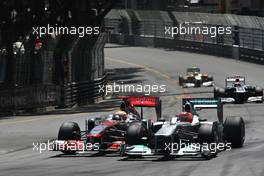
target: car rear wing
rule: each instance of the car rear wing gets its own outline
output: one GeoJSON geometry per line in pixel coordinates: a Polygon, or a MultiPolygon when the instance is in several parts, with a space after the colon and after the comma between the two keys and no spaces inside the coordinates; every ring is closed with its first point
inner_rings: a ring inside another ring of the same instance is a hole
{"type": "Polygon", "coordinates": [[[186,109],[184,109],[186,105],[190,105],[191,106],[191,110],[194,111],[195,114],[197,110],[208,109],[217,109],[217,114],[219,122],[223,123],[223,102],[222,104],[221,99],[207,98],[186,98],[182,100],[183,108],[184,111],[186,109]]]}
{"type": "Polygon", "coordinates": [[[227,77],[226,79],[226,83],[231,82],[240,82],[245,84],[246,79],[245,76],[230,76],[232,77],[227,77]]]}
{"type": "Polygon", "coordinates": [[[141,107],[141,118],[143,118],[143,109],[144,107],[151,108],[155,108],[156,112],[157,118],[160,119],[162,115],[162,110],[161,112],[162,106],[162,102],[159,97],[155,96],[119,96],[118,99],[122,99],[125,103],[130,105],[134,107],[141,107]]]}

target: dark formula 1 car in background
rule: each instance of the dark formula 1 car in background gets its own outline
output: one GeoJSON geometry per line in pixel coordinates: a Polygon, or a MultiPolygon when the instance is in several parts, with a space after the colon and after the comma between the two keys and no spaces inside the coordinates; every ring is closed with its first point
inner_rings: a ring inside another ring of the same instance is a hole
{"type": "Polygon", "coordinates": [[[121,105],[120,110],[106,117],[97,117],[86,120],[85,126],[85,130],[82,132],[78,124],[73,122],[67,122],[62,124],[59,130],[58,139],[54,143],[53,151],[60,151],[66,154],[73,154],[77,152],[94,151],[119,151],[121,145],[124,144],[124,137],[130,124],[134,121],[146,121],[143,116],[143,107],[154,107],[156,111],[157,118],[160,118],[161,114],[161,101],[158,97],[142,96],[131,96],[127,97],[118,97],[123,99],[123,103],[121,105]],[[141,115],[136,109],[136,107],[141,107],[141,115]]]}
{"type": "Polygon", "coordinates": [[[227,148],[236,147],[242,147],[245,139],[245,126],[243,118],[239,117],[227,117],[224,122],[223,115],[223,106],[222,101],[208,98],[201,98],[197,99],[183,99],[183,110],[180,114],[168,121],[162,121],[154,123],[150,129],[144,123],[136,122],[129,126],[126,137],[126,144],[124,147],[124,154],[133,157],[138,157],[152,155],[161,155],[173,157],[174,156],[201,156],[209,159],[217,155],[218,152],[227,148]],[[196,111],[202,109],[217,109],[217,114],[218,118],[214,121],[208,121],[198,115],[196,111]],[[209,146],[216,146],[214,147],[207,147],[209,146]]]}
{"type": "Polygon", "coordinates": [[[226,80],[226,86],[225,88],[215,87],[214,90],[214,98],[221,98],[222,102],[227,103],[239,103],[239,104],[247,102],[252,102],[263,103],[263,88],[256,86],[246,85],[246,82],[245,77],[241,76],[236,76],[232,77],[227,77],[226,80]]]}
{"type": "Polygon", "coordinates": [[[213,76],[206,73],[203,73],[203,75],[200,71],[200,68],[194,67],[190,68],[187,68],[187,74],[185,76],[181,75],[179,77],[179,85],[185,88],[200,87],[208,87],[213,86],[213,76]]]}

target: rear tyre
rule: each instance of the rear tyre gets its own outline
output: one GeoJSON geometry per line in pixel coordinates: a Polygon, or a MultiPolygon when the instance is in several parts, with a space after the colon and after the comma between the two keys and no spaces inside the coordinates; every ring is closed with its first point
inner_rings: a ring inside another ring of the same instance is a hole
{"type": "Polygon", "coordinates": [[[87,125],[87,128],[89,132],[95,127],[95,119],[89,119],[87,123],[88,127],[87,125]]]}
{"type": "Polygon", "coordinates": [[[195,87],[201,87],[202,83],[202,81],[200,80],[196,80],[195,83],[195,87]]]}
{"type": "Polygon", "coordinates": [[[245,124],[243,118],[239,117],[227,117],[224,124],[224,138],[226,141],[231,143],[232,147],[237,148],[243,147],[243,146],[245,139],[245,124]]]}
{"type": "MultiPolygon", "coordinates": [[[[81,132],[80,128],[78,124],[74,122],[66,122],[62,124],[59,130],[58,136],[58,140],[66,140],[64,141],[73,140],[80,140],[81,138],[81,132]]],[[[76,151],[64,150],[60,152],[63,152],[65,154],[72,154],[76,153],[76,151]]]]}

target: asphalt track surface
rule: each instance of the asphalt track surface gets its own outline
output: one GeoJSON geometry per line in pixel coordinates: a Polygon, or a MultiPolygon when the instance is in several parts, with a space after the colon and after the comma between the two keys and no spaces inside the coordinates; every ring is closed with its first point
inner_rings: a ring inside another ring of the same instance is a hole
{"type": "MultiPolygon", "coordinates": [[[[230,105],[225,105],[224,110],[225,116],[233,115],[242,116],[246,122],[246,140],[243,148],[220,153],[217,158],[208,161],[197,158],[186,158],[176,159],[172,161],[165,161],[158,157],[133,160],[128,160],[115,154],[109,154],[105,156],[86,154],[75,156],[64,156],[57,152],[51,152],[47,151],[41,154],[37,151],[33,151],[33,142],[45,141],[56,138],[60,124],[65,121],[77,121],[83,128],[84,120],[93,116],[108,113],[115,109],[116,101],[110,101],[94,107],[89,107],[81,112],[63,114],[47,115],[25,116],[4,118],[0,120],[0,175],[25,176],[73,175],[119,176],[160,176],[164,175],[173,176],[233,176],[237,175],[244,176],[264,176],[264,170],[263,166],[264,158],[264,106],[260,104],[230,105]]],[[[113,46],[105,49],[106,61],[106,66],[110,74],[112,81],[129,84],[165,84],[167,89],[166,95],[162,95],[163,105],[163,117],[169,118],[180,112],[181,103],[180,98],[182,97],[181,93],[189,94],[194,97],[212,97],[212,88],[182,89],[178,86],[178,75],[185,72],[186,67],[195,66],[201,67],[203,71],[213,74],[217,85],[224,86],[224,78],[229,75],[238,74],[246,76],[248,82],[252,84],[256,84],[264,87],[264,66],[257,65],[218,57],[173,51],[167,51],[163,49],[153,49],[149,48],[113,46]]],[[[208,111],[200,113],[210,120],[215,118],[215,111],[208,111]]],[[[144,114],[149,117],[154,114],[148,109],[144,114]]]]}

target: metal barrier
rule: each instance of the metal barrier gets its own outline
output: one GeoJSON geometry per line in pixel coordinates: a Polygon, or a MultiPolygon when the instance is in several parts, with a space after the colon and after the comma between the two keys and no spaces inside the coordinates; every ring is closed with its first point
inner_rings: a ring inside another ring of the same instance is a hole
{"type": "Polygon", "coordinates": [[[264,54],[263,50],[256,50],[244,48],[240,50],[240,59],[244,61],[249,61],[253,63],[260,64],[264,65],[264,54]]]}
{"type": "Polygon", "coordinates": [[[91,82],[91,81],[82,82],[76,83],[75,82],[66,84],[64,87],[64,92],[65,98],[64,102],[66,107],[71,107],[77,104],[79,105],[83,105],[89,103],[93,103],[99,98],[103,98],[105,94],[104,92],[104,88],[107,83],[107,80],[105,75],[103,78],[97,79],[91,82]]]}

